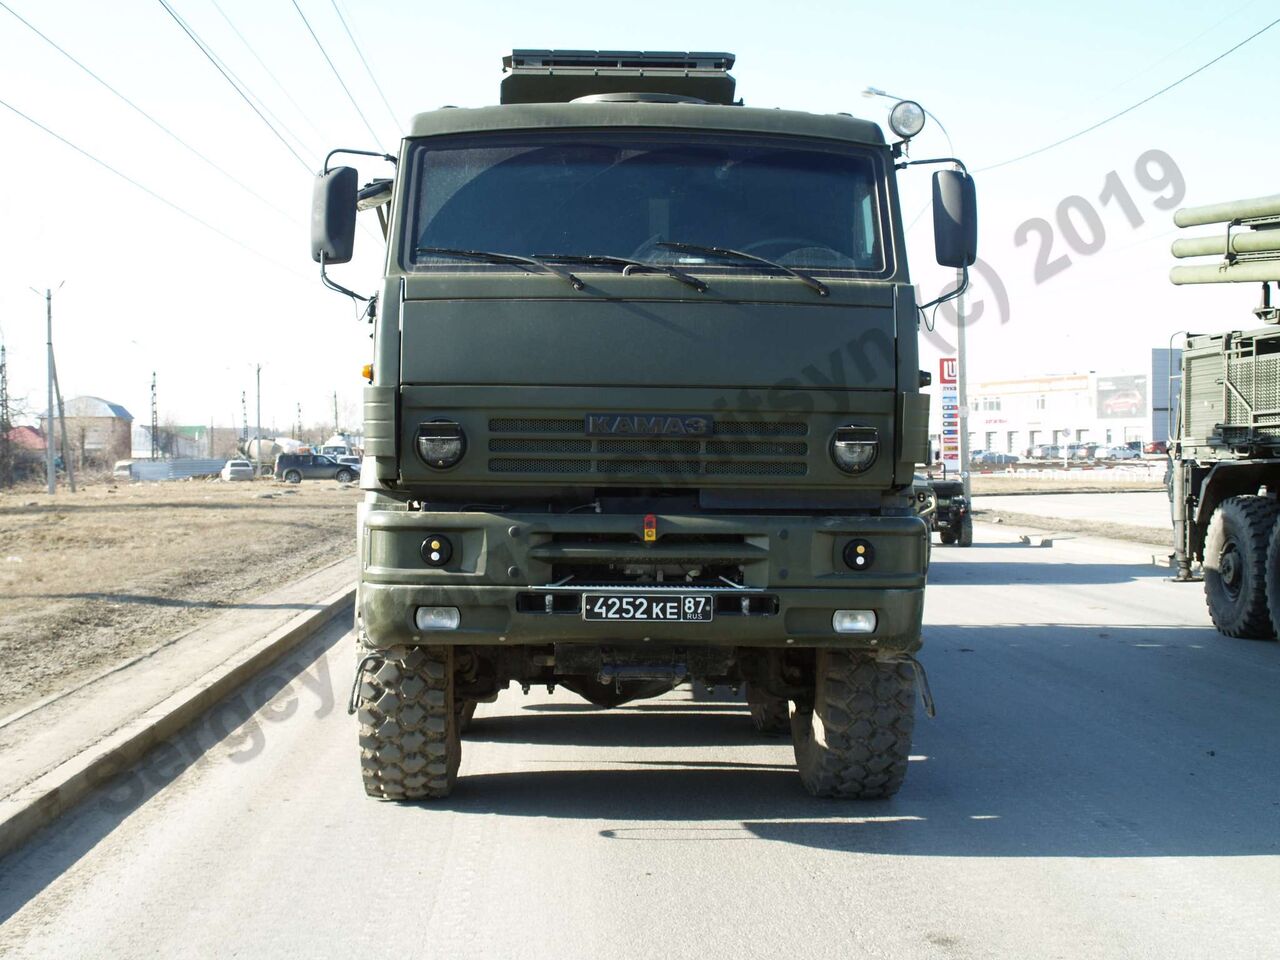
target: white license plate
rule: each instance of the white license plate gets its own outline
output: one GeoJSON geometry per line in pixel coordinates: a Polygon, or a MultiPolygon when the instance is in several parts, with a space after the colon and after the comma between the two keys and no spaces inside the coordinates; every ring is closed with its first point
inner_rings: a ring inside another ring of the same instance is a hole
{"type": "Polygon", "coordinates": [[[713,599],[710,595],[630,594],[583,594],[583,616],[584,620],[607,621],[675,622],[708,622],[713,619],[714,607],[713,599]]]}

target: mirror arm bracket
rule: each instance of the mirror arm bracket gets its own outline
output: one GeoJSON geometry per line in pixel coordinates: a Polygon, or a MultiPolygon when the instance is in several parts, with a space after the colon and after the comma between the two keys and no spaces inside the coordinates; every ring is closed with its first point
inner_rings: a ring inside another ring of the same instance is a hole
{"type": "Polygon", "coordinates": [[[333,157],[340,154],[376,157],[396,165],[398,162],[395,156],[379,151],[372,151],[344,148],[336,148],[326,155],[322,171],[322,175],[330,172],[329,165],[333,157]]]}
{"type": "Polygon", "coordinates": [[[895,169],[902,169],[911,166],[931,164],[949,163],[954,165],[968,176],[967,166],[959,159],[954,157],[939,157],[937,158],[907,161],[903,161],[895,164],[895,169]]]}
{"type": "Polygon", "coordinates": [[[348,296],[354,300],[365,303],[369,303],[376,299],[376,295],[370,296],[363,296],[331,280],[326,271],[326,259],[323,253],[321,253],[320,266],[321,267],[320,274],[322,282],[326,287],[334,291],[348,296]]]}

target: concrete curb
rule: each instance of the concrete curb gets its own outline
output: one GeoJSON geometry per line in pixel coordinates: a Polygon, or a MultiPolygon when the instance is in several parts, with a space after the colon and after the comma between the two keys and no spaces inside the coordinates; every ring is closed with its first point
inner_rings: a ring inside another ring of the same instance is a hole
{"type": "Polygon", "coordinates": [[[354,601],[355,586],[342,589],[321,601],[321,608],[301,614],[112,733],[0,802],[0,858],[76,805],[98,786],[137,763],[153,746],[167,740],[273,662],[324,628],[354,601]]]}

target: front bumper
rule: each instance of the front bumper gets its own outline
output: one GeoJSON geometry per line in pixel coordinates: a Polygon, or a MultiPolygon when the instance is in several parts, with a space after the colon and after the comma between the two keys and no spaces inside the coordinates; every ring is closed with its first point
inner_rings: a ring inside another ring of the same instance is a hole
{"type": "Polygon", "coordinates": [[[928,528],[918,517],[857,517],[657,515],[657,539],[648,545],[642,541],[643,518],[639,515],[438,513],[376,508],[361,504],[359,534],[361,569],[357,611],[368,643],[376,649],[415,643],[513,645],[577,642],[595,644],[677,643],[713,646],[786,647],[830,646],[908,653],[920,646],[928,528]],[[741,587],[688,587],[637,582],[633,592],[712,593],[717,613],[708,623],[585,621],[575,600],[590,589],[582,583],[556,581],[557,564],[594,559],[652,562],[714,561],[739,567],[741,587]],[[457,607],[461,618],[457,630],[421,632],[414,625],[415,611],[422,606],[457,607]],[[837,609],[875,610],[876,630],[866,634],[836,634],[831,619],[837,609]],[[429,535],[444,535],[454,547],[447,569],[433,569],[422,559],[421,544],[429,535]],[[858,537],[875,547],[872,568],[854,571],[843,562],[844,546],[858,537]]]}

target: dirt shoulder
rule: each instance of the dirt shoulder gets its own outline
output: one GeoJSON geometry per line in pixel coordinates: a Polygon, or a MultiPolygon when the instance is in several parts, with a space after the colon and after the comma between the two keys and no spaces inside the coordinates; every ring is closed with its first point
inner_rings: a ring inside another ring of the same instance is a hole
{"type": "Polygon", "coordinates": [[[980,509],[976,507],[973,512],[974,519],[979,522],[990,523],[1004,523],[1046,532],[1073,533],[1093,537],[1130,542],[1162,548],[1166,553],[1172,550],[1171,533],[1159,529],[1097,521],[1050,518],[1034,514],[980,509]]]}
{"type": "Polygon", "coordinates": [[[52,497],[31,490],[0,493],[0,715],[149,650],[230,605],[251,598],[353,552],[357,491],[327,481],[288,486],[266,481],[231,483],[196,480],[171,483],[100,485],[52,497]]]}

